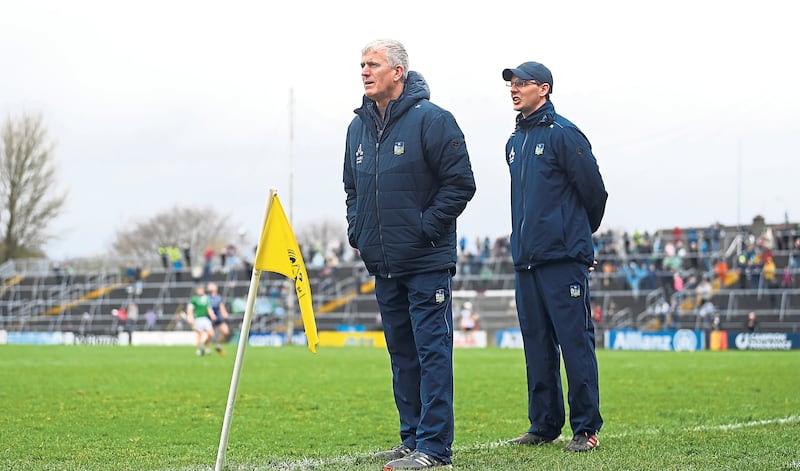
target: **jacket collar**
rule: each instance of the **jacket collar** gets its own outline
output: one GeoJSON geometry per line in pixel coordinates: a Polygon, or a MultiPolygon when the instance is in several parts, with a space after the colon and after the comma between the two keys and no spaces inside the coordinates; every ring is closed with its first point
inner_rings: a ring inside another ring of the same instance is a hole
{"type": "MultiPolygon", "coordinates": [[[[385,114],[386,119],[391,119],[404,113],[421,99],[430,99],[430,91],[426,81],[422,75],[415,71],[409,71],[407,80],[404,86],[401,96],[394,100],[390,101],[385,114]]],[[[378,115],[375,102],[364,95],[362,101],[362,106],[353,112],[363,117],[372,116],[376,119],[378,115]]]]}
{"type": "Polygon", "coordinates": [[[516,121],[517,125],[524,128],[530,128],[541,124],[546,125],[552,124],[555,120],[555,111],[554,106],[549,99],[545,103],[530,115],[524,119],[521,113],[517,114],[516,121]]]}

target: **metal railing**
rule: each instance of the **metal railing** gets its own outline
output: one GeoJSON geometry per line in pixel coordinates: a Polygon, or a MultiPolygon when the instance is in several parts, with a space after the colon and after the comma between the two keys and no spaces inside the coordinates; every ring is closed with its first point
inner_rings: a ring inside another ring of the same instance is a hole
{"type": "MultiPolygon", "coordinates": [[[[27,283],[10,286],[0,301],[0,328],[16,320],[38,318],[49,309],[66,305],[84,296],[95,288],[115,283],[126,283],[122,270],[106,266],[91,272],[70,285],[53,283],[52,269],[43,269],[43,260],[30,260],[23,263],[15,259],[0,266],[4,272],[27,270],[28,278],[27,283]]],[[[652,307],[657,299],[665,294],[663,289],[643,290],[638,299],[627,289],[623,273],[596,273],[592,274],[592,292],[593,302],[600,305],[605,314],[605,327],[616,325],[639,328],[655,316],[652,307]],[[644,309],[631,307],[644,305],[644,309]],[[610,281],[607,288],[604,279],[610,281]]],[[[749,289],[722,288],[713,295],[720,304],[717,308],[729,321],[750,311],[743,307],[743,299],[759,303],[759,308],[781,321],[789,321],[800,315],[800,289],[766,288],[761,276],[759,286],[749,289]],[[767,304],[772,296],[775,301],[774,309],[767,304]]],[[[484,288],[491,285],[491,291],[506,297],[507,303],[513,300],[514,272],[496,272],[509,264],[500,259],[489,262],[495,271],[490,276],[459,273],[454,280],[459,291],[477,299],[487,294],[484,288]]],[[[145,298],[136,298],[158,308],[187,301],[179,293],[184,293],[196,283],[185,271],[186,281],[178,283],[171,272],[165,271],[161,280],[141,283],[144,289],[157,290],[159,294],[145,298]]],[[[315,307],[343,296],[356,287],[358,279],[356,275],[340,276],[322,279],[320,273],[314,273],[317,282],[312,288],[315,307]]],[[[344,322],[354,322],[377,312],[373,294],[357,295],[339,314],[344,322]]],[[[92,318],[109,314],[111,306],[118,307],[123,297],[119,294],[106,293],[101,297],[80,303],[92,318]]],[[[76,313],[68,307],[62,314],[51,316],[54,329],[73,316],[82,316],[84,311],[76,313]]],[[[488,315],[507,316],[508,308],[498,303],[488,315]]],[[[227,294],[230,285],[239,288],[248,284],[249,280],[236,280],[234,285],[220,284],[227,294]]],[[[694,290],[686,290],[683,296],[695,296],[694,290]]],[[[797,279],[800,270],[794,270],[793,274],[797,279]]],[[[160,266],[153,271],[159,272],[160,266]]]]}

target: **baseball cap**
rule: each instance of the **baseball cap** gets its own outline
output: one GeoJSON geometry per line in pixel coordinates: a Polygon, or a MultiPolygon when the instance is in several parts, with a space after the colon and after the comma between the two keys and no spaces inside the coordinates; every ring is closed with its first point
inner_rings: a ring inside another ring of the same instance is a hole
{"type": "Polygon", "coordinates": [[[552,74],[549,69],[542,64],[537,62],[530,61],[521,64],[516,68],[507,68],[502,71],[502,76],[504,80],[508,81],[512,80],[512,76],[516,76],[524,80],[535,80],[540,83],[548,83],[550,86],[550,91],[552,94],[553,84],[552,74]]]}

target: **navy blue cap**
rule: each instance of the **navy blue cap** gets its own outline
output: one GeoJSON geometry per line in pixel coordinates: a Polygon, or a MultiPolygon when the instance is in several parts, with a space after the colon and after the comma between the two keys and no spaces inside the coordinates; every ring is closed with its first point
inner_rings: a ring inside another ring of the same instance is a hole
{"type": "Polygon", "coordinates": [[[552,92],[553,86],[553,82],[552,75],[549,69],[542,64],[537,62],[530,61],[521,64],[516,68],[508,68],[503,70],[502,76],[505,81],[510,81],[514,75],[521,79],[526,80],[534,80],[542,84],[547,82],[550,86],[550,92],[552,92]]]}

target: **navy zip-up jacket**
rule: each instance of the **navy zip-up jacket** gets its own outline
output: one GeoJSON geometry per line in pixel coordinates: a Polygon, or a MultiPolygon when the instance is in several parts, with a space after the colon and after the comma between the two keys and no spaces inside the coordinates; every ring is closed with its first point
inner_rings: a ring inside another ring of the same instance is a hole
{"type": "Polygon", "coordinates": [[[527,118],[518,115],[516,126],[506,145],[506,160],[511,174],[511,201],[512,229],[510,247],[516,271],[524,270],[550,262],[575,261],[591,266],[594,261],[594,250],[591,235],[600,227],[608,196],[596,160],[592,153],[589,141],[575,125],[555,112],[553,104],[549,100],[527,118]]]}
{"type": "Polygon", "coordinates": [[[424,78],[418,73],[409,71],[402,95],[389,103],[382,122],[374,102],[365,96],[347,131],[343,178],[346,200],[349,244],[358,250],[370,274],[385,277],[401,276],[449,268],[455,274],[456,259],[456,220],[474,194],[475,184],[464,137],[452,114],[429,101],[430,93],[424,78]]]}

